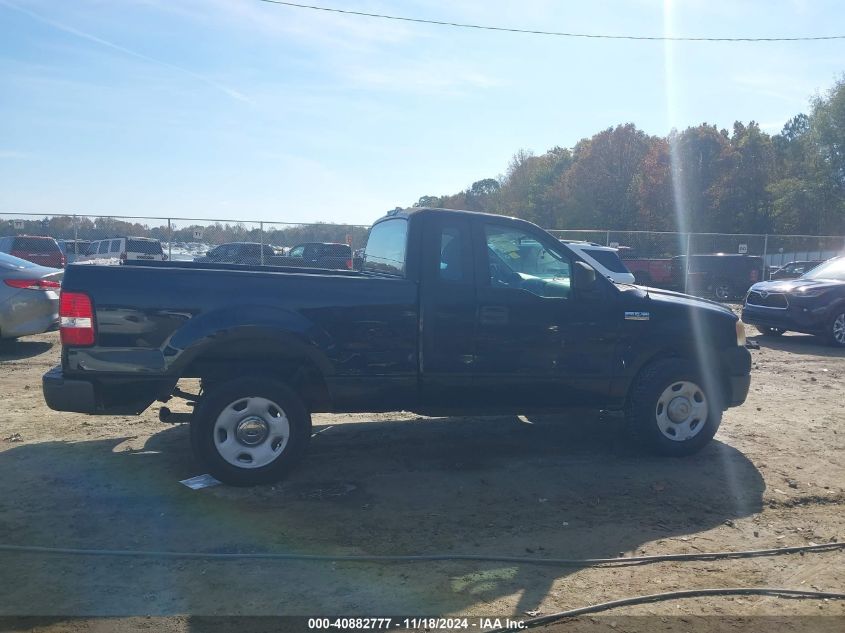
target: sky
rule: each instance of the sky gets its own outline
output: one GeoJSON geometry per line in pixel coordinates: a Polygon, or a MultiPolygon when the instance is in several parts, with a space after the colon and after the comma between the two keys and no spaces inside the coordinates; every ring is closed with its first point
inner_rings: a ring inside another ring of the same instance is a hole
{"type": "MultiPolygon", "coordinates": [[[[730,129],[734,120],[755,121],[772,134],[845,73],[845,41],[778,43],[639,42],[548,37],[459,29],[328,13],[245,0],[0,0],[0,213],[77,213],[294,222],[329,221],[367,224],[395,206],[409,206],[421,196],[455,193],[477,180],[502,174],[517,149],[543,152],[556,145],[567,147],[609,126],[630,122],[655,135],[706,122],[730,129]]],[[[839,0],[393,0],[309,0],[324,6],[429,19],[557,31],[644,35],[751,37],[845,35],[845,5],[839,0]]]]}

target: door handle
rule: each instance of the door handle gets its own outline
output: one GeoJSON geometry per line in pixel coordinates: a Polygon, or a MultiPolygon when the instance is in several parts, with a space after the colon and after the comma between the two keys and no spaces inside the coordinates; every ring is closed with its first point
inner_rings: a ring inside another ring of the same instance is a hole
{"type": "Polygon", "coordinates": [[[507,325],[509,318],[509,314],[506,306],[482,306],[480,310],[480,323],[483,325],[507,325]]]}

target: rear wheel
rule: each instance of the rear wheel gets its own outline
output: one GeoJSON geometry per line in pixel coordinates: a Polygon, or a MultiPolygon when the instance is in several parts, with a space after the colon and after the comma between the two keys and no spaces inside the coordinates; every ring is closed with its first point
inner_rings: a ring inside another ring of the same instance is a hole
{"type": "Polygon", "coordinates": [[[630,396],[627,414],[633,432],[648,449],[661,455],[674,456],[690,455],[698,451],[712,439],[719,427],[722,415],[721,399],[718,394],[708,393],[703,386],[704,382],[692,362],[681,359],[667,359],[652,363],[643,370],[634,383],[630,396]]]}
{"type": "Polygon", "coordinates": [[[758,326],[758,330],[760,331],[762,335],[772,337],[778,337],[784,334],[786,330],[782,328],[761,326],[758,326]]]}
{"type": "Polygon", "coordinates": [[[845,347],[845,312],[841,308],[835,311],[835,313],[831,319],[828,332],[829,333],[828,338],[833,345],[840,347],[845,347]]]}
{"type": "Polygon", "coordinates": [[[247,377],[224,382],[218,382],[206,388],[196,408],[191,425],[191,442],[195,456],[216,479],[232,485],[245,486],[274,482],[284,477],[303,455],[310,439],[311,419],[300,398],[285,383],[258,377],[247,377]]]}
{"type": "Polygon", "coordinates": [[[718,280],[714,286],[714,294],[717,299],[721,301],[726,301],[734,297],[735,295],[730,283],[725,280],[718,280]]]}

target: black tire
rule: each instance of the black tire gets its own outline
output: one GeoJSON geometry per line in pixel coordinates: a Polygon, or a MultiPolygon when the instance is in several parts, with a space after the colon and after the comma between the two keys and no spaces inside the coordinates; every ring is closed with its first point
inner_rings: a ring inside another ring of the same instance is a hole
{"type": "Polygon", "coordinates": [[[827,331],[827,341],[832,345],[838,347],[845,347],[845,319],[845,308],[839,306],[834,312],[829,321],[827,331]]]}
{"type": "Polygon", "coordinates": [[[195,457],[215,479],[234,486],[249,486],[276,482],[283,478],[305,454],[311,435],[311,418],[301,399],[284,383],[270,379],[258,377],[244,377],[228,381],[216,382],[206,388],[195,409],[190,427],[191,446],[195,457]],[[276,404],[288,423],[286,442],[278,455],[265,465],[258,467],[235,465],[222,456],[215,443],[215,424],[222,413],[240,400],[245,401],[252,398],[259,398],[269,400],[276,404]]]}
{"type": "Polygon", "coordinates": [[[684,359],[666,359],[653,362],[642,370],[631,387],[626,414],[632,433],[643,446],[652,452],[666,456],[686,456],[698,452],[713,438],[720,425],[723,411],[722,397],[717,388],[712,394],[705,390],[703,381],[693,363],[684,359]],[[697,423],[695,434],[691,437],[682,441],[671,439],[658,426],[658,410],[663,392],[684,381],[696,385],[708,407],[706,419],[697,423]]]}
{"type": "Polygon", "coordinates": [[[762,326],[758,326],[757,330],[758,329],[763,336],[772,337],[779,337],[783,335],[787,330],[780,328],[762,326]]]}

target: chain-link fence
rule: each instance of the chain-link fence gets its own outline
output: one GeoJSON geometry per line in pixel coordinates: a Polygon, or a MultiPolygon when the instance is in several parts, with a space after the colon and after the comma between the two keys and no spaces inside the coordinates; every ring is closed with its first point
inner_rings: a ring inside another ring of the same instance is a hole
{"type": "MultiPolygon", "coordinates": [[[[257,221],[113,216],[0,214],[0,238],[15,236],[50,237],[56,240],[67,262],[108,264],[136,260],[171,260],[238,264],[344,268],[352,267],[357,253],[365,246],[368,226],[325,223],[307,224],[257,221]]],[[[28,250],[50,249],[49,241],[26,240],[28,250]]],[[[10,243],[8,251],[15,250],[15,243],[10,243]]]]}
{"type": "MultiPolygon", "coordinates": [[[[0,213],[0,250],[14,251],[16,245],[3,237],[40,236],[56,238],[67,262],[94,263],[119,263],[123,261],[158,259],[219,263],[337,268],[355,267],[366,242],[369,227],[363,225],[175,218],[100,216],[62,214],[46,215],[0,213]]],[[[829,236],[735,234],[553,229],[551,233],[562,240],[583,241],[618,249],[621,258],[638,282],[684,290],[692,293],[723,298],[719,283],[730,275],[706,271],[717,263],[727,268],[746,267],[749,272],[741,283],[733,283],[732,294],[739,296],[750,282],[769,277],[804,272],[816,263],[845,252],[845,236],[829,236]],[[716,254],[744,256],[740,259],[707,257],[716,254]]],[[[50,240],[26,240],[27,252],[49,247],[50,240]]]]}

